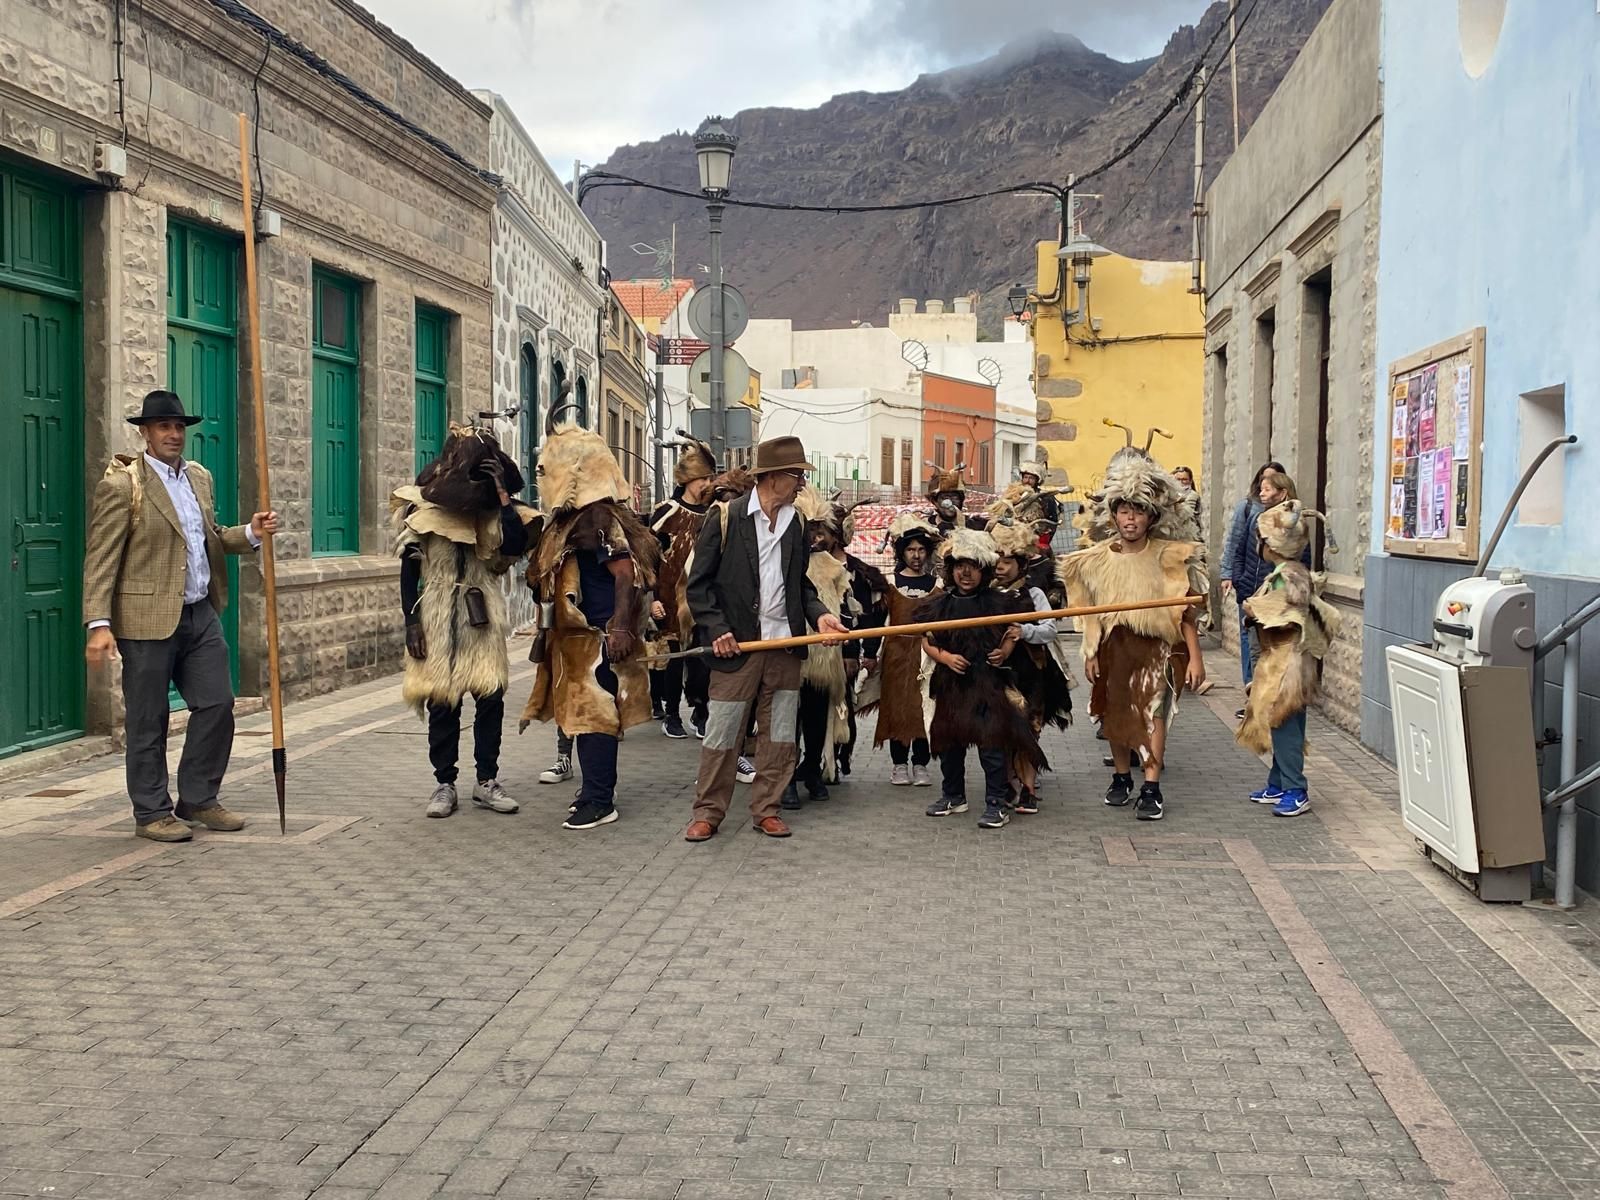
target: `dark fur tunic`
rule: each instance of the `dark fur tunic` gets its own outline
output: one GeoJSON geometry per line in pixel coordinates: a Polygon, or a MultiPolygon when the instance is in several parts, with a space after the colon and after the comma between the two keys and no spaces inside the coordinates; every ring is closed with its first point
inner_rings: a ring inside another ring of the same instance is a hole
{"type": "MultiPolygon", "coordinates": [[[[997,668],[987,663],[987,655],[999,646],[1007,626],[998,624],[932,635],[935,646],[968,659],[968,671],[962,676],[939,664],[934,667],[930,688],[935,706],[929,733],[930,748],[935,752],[974,745],[1000,749],[1042,769],[1048,765],[1029,720],[1026,706],[1010,666],[997,668]]],[[[915,615],[915,621],[942,621],[1032,611],[1027,598],[985,587],[970,596],[960,596],[952,590],[941,590],[923,600],[915,615]]],[[[1023,651],[1020,645],[1012,650],[1012,658],[1023,651]]]]}

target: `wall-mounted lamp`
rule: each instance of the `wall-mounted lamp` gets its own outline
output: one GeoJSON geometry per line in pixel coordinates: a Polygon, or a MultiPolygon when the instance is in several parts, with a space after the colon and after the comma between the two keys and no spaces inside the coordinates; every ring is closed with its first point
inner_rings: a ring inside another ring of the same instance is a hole
{"type": "Polygon", "coordinates": [[[1014,317],[1020,320],[1028,308],[1029,293],[1027,287],[1020,285],[1014,285],[1008,290],[1007,298],[1010,309],[1014,317]]]}

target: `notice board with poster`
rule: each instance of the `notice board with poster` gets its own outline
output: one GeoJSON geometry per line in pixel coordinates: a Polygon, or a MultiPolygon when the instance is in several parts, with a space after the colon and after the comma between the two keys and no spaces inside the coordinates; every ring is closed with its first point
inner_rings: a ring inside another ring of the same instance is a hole
{"type": "Polygon", "coordinates": [[[1389,369],[1385,404],[1389,463],[1384,548],[1389,553],[1474,562],[1479,555],[1484,347],[1484,329],[1480,327],[1392,363],[1389,369]]]}

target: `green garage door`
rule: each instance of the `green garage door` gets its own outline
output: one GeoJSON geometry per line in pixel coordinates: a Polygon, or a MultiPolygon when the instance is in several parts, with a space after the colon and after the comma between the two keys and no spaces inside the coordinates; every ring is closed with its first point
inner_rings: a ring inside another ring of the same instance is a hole
{"type": "MultiPolygon", "coordinates": [[[[236,241],[178,222],[168,223],[168,387],[182,398],[188,411],[204,419],[189,431],[186,456],[205,467],[214,477],[217,521],[226,526],[239,521],[238,444],[237,440],[238,374],[236,351],[236,241]]],[[[238,635],[239,559],[228,556],[229,609],[223,614],[234,686],[238,686],[238,635]]]]}
{"type": "Polygon", "coordinates": [[[76,736],[83,730],[85,668],[82,659],[81,584],[84,481],[80,365],[78,208],[75,198],[66,188],[12,171],[0,161],[0,424],[0,526],[9,547],[0,583],[0,756],[76,736]]]}

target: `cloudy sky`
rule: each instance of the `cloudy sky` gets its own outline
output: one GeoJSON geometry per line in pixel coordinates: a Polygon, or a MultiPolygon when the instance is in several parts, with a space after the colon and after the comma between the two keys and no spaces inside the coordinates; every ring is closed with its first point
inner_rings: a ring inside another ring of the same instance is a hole
{"type": "Polygon", "coordinates": [[[602,162],[616,146],[696,127],[704,116],[758,106],[814,106],[843,91],[900,89],[921,73],[973,61],[1042,27],[1073,33],[1093,48],[1125,61],[1157,54],[1177,25],[1198,21],[1206,0],[1058,0],[1041,7],[981,0],[677,0],[670,4],[657,0],[363,0],[373,12],[464,84],[503,93],[558,172],[570,175],[573,160],[602,162]]]}

